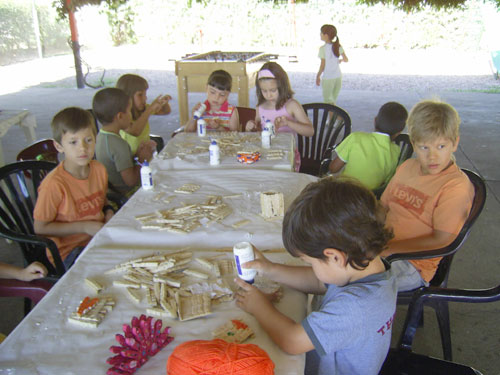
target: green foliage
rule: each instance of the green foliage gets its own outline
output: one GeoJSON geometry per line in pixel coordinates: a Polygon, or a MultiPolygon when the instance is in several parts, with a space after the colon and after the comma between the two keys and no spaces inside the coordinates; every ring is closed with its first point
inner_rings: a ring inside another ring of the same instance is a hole
{"type": "MultiPolygon", "coordinates": [[[[71,11],[75,12],[82,7],[86,5],[98,5],[103,2],[110,1],[114,0],[71,0],[70,4],[71,6],[71,11]]],[[[66,19],[68,11],[67,0],[53,0],[53,7],[56,9],[59,19],[66,19]]]]}
{"type": "MultiPolygon", "coordinates": [[[[12,61],[21,60],[37,56],[36,36],[34,31],[31,1],[7,0],[0,0],[0,64],[5,64],[12,61]]],[[[38,17],[40,36],[44,55],[47,54],[60,52],[67,49],[67,39],[69,31],[66,24],[57,21],[53,10],[49,5],[39,1],[36,6],[38,17]]]]}
{"type": "MultiPolygon", "coordinates": [[[[391,5],[399,9],[407,11],[420,11],[424,10],[428,8],[433,8],[437,10],[448,9],[457,9],[462,10],[466,8],[466,0],[357,0],[358,4],[374,5],[379,4],[387,5],[391,5]]],[[[489,0],[496,4],[497,8],[500,8],[500,0],[489,0]]]]}
{"type": "Polygon", "coordinates": [[[110,34],[114,45],[116,46],[128,43],[136,43],[137,41],[136,35],[134,29],[134,21],[136,14],[127,0],[108,0],[102,3],[104,7],[102,11],[107,16],[109,27],[110,25],[111,30],[110,34]]]}

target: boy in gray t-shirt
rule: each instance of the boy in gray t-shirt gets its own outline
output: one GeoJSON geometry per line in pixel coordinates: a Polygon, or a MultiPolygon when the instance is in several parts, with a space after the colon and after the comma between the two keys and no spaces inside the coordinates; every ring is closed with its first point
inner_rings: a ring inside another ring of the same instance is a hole
{"type": "Polygon", "coordinates": [[[255,316],[263,328],[280,348],[290,354],[307,353],[305,374],[353,374],[374,375],[378,373],[384,361],[390,345],[393,317],[395,312],[397,289],[390,267],[379,255],[393,234],[384,227],[384,212],[371,192],[353,180],[325,178],[307,186],[289,207],[283,221],[283,243],[291,255],[301,258],[308,266],[289,266],[270,262],[255,248],[256,260],[243,264],[243,268],[254,268],[263,276],[303,292],[324,295],[319,311],[312,312],[299,324],[277,310],[266,296],[255,287],[239,279],[235,282],[241,287],[236,296],[238,306],[255,316]]]}

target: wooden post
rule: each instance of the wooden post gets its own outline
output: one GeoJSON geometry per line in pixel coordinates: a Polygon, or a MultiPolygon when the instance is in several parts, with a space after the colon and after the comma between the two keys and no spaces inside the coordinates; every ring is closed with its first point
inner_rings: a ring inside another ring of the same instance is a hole
{"type": "Polygon", "coordinates": [[[70,25],[71,35],[71,45],[73,52],[75,64],[77,87],[80,89],[85,87],[82,70],[81,64],[80,51],[80,47],[78,39],[78,32],[76,20],[74,13],[72,9],[71,0],[66,0],[68,11],[68,16],[70,25]]]}

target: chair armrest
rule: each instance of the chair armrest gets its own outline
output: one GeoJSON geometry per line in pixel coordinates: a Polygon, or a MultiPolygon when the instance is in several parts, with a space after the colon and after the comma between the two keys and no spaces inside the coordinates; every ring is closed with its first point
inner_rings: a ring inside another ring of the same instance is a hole
{"type": "Polygon", "coordinates": [[[439,257],[443,257],[453,253],[458,249],[455,243],[457,240],[456,238],[451,244],[445,247],[438,249],[421,251],[417,252],[399,253],[390,255],[385,258],[388,262],[392,262],[398,260],[421,259],[426,259],[439,257]]]}
{"type": "Polygon", "coordinates": [[[55,264],[55,275],[60,278],[66,271],[56,244],[51,240],[45,237],[36,235],[28,234],[22,234],[9,230],[11,229],[3,228],[0,233],[2,237],[18,242],[26,243],[43,247],[48,249],[52,255],[53,261],[55,264]]]}
{"type": "Polygon", "coordinates": [[[164,145],[164,141],[162,137],[158,135],[150,134],[150,139],[156,142],[157,146],[156,151],[159,152],[163,149],[164,145]]]}
{"type": "Polygon", "coordinates": [[[54,284],[54,283],[44,279],[39,279],[28,282],[12,279],[0,279],[0,296],[5,297],[25,297],[30,299],[33,303],[33,304],[37,304],[47,293],[54,284]]]}
{"type": "Polygon", "coordinates": [[[465,289],[451,288],[429,287],[424,287],[417,290],[414,294],[412,301],[414,303],[423,304],[429,301],[439,300],[441,301],[458,302],[481,303],[491,302],[500,300],[500,284],[498,286],[486,289],[465,289]]]}
{"type": "Polygon", "coordinates": [[[182,126],[178,128],[171,134],[171,138],[172,138],[179,133],[184,132],[185,130],[185,126],[182,126]]]}

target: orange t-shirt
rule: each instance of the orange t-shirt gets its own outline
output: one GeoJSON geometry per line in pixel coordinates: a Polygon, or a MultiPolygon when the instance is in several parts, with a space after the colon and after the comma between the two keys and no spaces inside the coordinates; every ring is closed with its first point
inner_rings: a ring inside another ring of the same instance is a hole
{"type": "MultiPolygon", "coordinates": [[[[474,188],[466,174],[461,171],[455,163],[437,175],[423,175],[419,163],[416,159],[409,159],[399,167],[381,197],[381,202],[387,210],[386,226],[392,228],[394,232],[394,240],[402,240],[429,235],[435,230],[458,235],[469,214],[474,196],[474,188]]],[[[423,279],[429,282],[435,274],[441,257],[429,259],[415,260],[409,260],[420,273],[423,279]]]]}
{"type": "MultiPolygon", "coordinates": [[[[87,179],[77,179],[64,170],[63,161],[44,178],[38,189],[39,194],[34,211],[34,220],[46,222],[62,222],[95,221],[104,222],[104,215],[102,211],[106,197],[107,191],[108,177],[105,167],[97,161],[93,160],[90,163],[90,172],[87,179]]],[[[76,246],[85,246],[92,237],[84,233],[79,233],[62,237],[55,237],[49,236],[56,244],[63,260],[76,246]]],[[[51,254],[47,252],[50,260],[52,261],[51,254]]]]}

